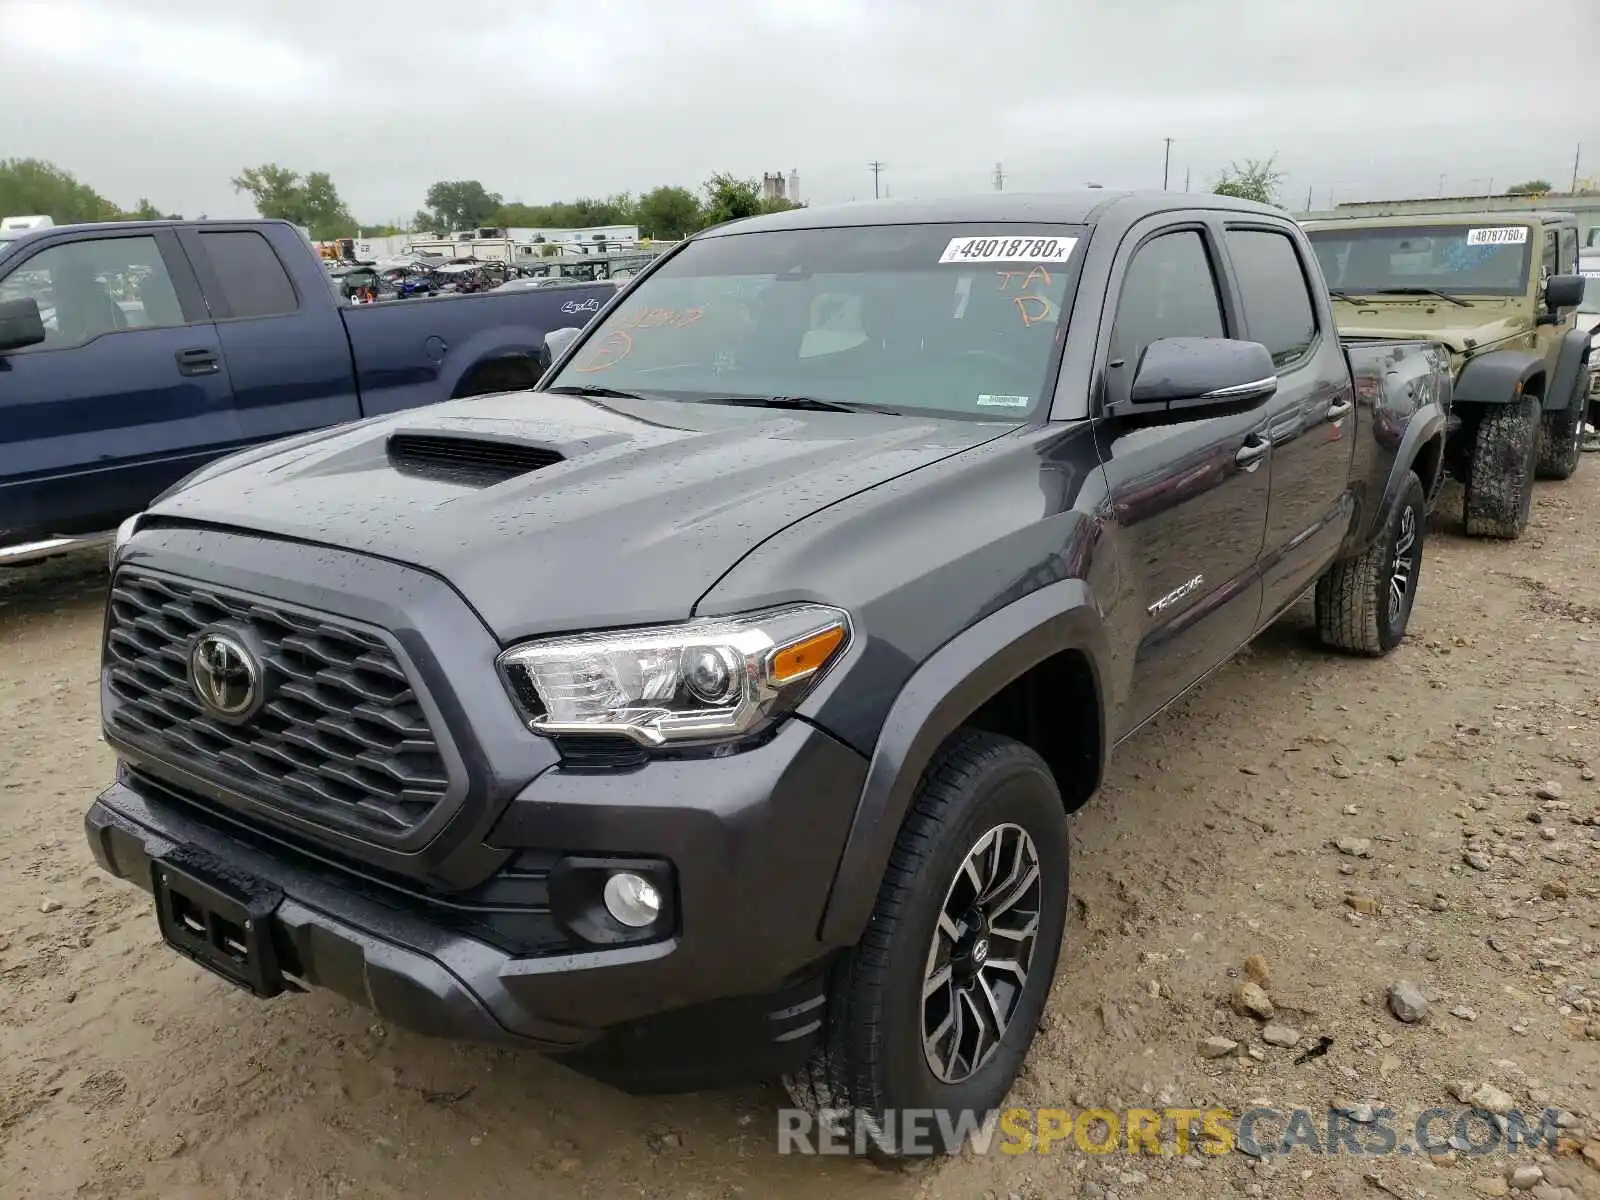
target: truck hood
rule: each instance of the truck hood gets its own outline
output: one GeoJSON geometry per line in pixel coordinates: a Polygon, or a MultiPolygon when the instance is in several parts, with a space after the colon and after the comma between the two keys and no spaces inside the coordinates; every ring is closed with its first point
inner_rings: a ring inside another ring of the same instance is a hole
{"type": "Polygon", "coordinates": [[[1531,331],[1532,323],[1520,310],[1521,300],[1474,299],[1472,308],[1463,308],[1432,297],[1396,299],[1333,301],[1337,331],[1346,338],[1421,339],[1440,341],[1458,356],[1467,353],[1469,339],[1477,349],[1531,331]]]}
{"type": "Polygon", "coordinates": [[[785,527],[839,500],[1002,435],[1017,424],[582,397],[548,393],[513,393],[447,402],[226,459],[150,508],[150,515],[250,531],[380,556],[427,570],[451,582],[502,642],[547,632],[685,619],[700,596],[747,552],[785,527]],[[472,439],[561,459],[487,486],[446,465],[395,461],[388,440],[398,434],[472,439]]]}

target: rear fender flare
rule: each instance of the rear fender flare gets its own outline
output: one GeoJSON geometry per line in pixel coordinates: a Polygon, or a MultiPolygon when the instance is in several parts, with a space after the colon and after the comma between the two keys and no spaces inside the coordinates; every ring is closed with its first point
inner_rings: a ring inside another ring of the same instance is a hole
{"type": "Polygon", "coordinates": [[[1108,709],[1103,668],[1110,654],[1101,617],[1083,580],[1063,580],[1037,590],[990,615],[952,639],[922,663],[900,691],[876,741],[846,843],[822,919],[819,936],[826,945],[854,945],[868,923],[895,842],[924,770],[941,744],[988,699],[1037,664],[1062,651],[1077,650],[1085,656],[1094,678],[1102,773],[1108,747],[1108,709]]]}
{"type": "MultiPolygon", "coordinates": [[[[1373,531],[1374,538],[1382,526],[1383,520],[1405,488],[1408,476],[1415,468],[1425,446],[1435,438],[1444,439],[1447,419],[1444,410],[1435,404],[1418,411],[1409,424],[1398,451],[1383,493],[1382,502],[1374,518],[1376,525],[1373,531]]],[[[1434,469],[1441,474],[1445,471],[1441,452],[1440,461],[1434,469]]],[[[1430,480],[1422,479],[1425,493],[1430,490],[1430,480]]]]}
{"type": "Polygon", "coordinates": [[[1516,401],[1531,378],[1544,372],[1545,362],[1542,356],[1520,350],[1500,350],[1467,361],[1455,382],[1454,397],[1456,405],[1504,405],[1516,401]]]}
{"type": "Polygon", "coordinates": [[[1542,403],[1545,412],[1564,412],[1576,398],[1581,401],[1585,393],[1578,391],[1578,378],[1585,371],[1591,355],[1590,335],[1587,331],[1571,330],[1563,337],[1553,378],[1542,403]]]}

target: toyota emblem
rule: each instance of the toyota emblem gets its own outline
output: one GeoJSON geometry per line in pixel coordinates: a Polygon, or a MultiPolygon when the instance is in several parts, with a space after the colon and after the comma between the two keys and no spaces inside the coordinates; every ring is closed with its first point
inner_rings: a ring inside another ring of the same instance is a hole
{"type": "Polygon", "coordinates": [[[194,643],[189,656],[189,675],[194,692],[204,707],[216,716],[226,719],[236,719],[249,713],[260,700],[262,677],[259,660],[240,639],[230,633],[213,631],[204,633],[194,643]]]}

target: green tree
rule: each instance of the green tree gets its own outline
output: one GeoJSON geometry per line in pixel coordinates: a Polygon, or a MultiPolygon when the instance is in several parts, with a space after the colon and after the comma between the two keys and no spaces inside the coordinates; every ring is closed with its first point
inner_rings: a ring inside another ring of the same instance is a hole
{"type": "Polygon", "coordinates": [[[1510,196],[1537,195],[1548,193],[1553,190],[1553,185],[1548,181],[1540,179],[1535,179],[1516,184],[1508,188],[1505,194],[1510,196]]]}
{"type": "Polygon", "coordinates": [[[705,181],[703,188],[706,196],[705,211],[707,225],[715,225],[760,214],[763,210],[760,182],[754,179],[740,179],[725,172],[718,172],[705,181]]]}
{"type": "Polygon", "coordinates": [[[261,217],[286,220],[309,229],[313,239],[324,240],[349,235],[357,224],[340,197],[329,175],[324,172],[313,172],[303,177],[296,172],[271,163],[247,169],[231,181],[235,191],[249,193],[261,217]]]}
{"type": "Polygon", "coordinates": [[[436,182],[428,189],[425,199],[428,225],[443,233],[470,229],[487,225],[502,205],[502,198],[499,194],[489,193],[478,180],[436,182]]]}
{"type": "Polygon", "coordinates": [[[675,239],[684,237],[704,227],[704,215],[699,199],[687,189],[680,186],[660,186],[642,195],[636,203],[633,216],[643,235],[656,238],[675,239]]]}
{"type": "Polygon", "coordinates": [[[183,220],[181,214],[169,213],[164,213],[159,209],[147,198],[141,198],[133,209],[125,211],[120,215],[122,220],[183,220]]]}
{"type": "Polygon", "coordinates": [[[1230,196],[1278,206],[1278,193],[1285,173],[1275,167],[1276,154],[1263,161],[1248,159],[1242,168],[1235,162],[1219,177],[1212,189],[1214,194],[1230,196]]]}
{"type": "Polygon", "coordinates": [[[43,159],[0,159],[0,215],[46,215],[59,224],[114,220],[121,215],[117,206],[64,170],[43,159]]]}

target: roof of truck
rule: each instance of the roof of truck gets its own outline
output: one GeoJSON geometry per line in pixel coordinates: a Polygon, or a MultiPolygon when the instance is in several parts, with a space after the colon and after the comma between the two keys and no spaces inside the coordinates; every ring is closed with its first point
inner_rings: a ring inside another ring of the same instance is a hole
{"type": "Polygon", "coordinates": [[[1148,215],[1174,210],[1215,209],[1288,218],[1286,210],[1259,203],[1213,194],[1084,189],[1054,193],[992,193],[936,199],[881,199],[818,207],[806,207],[733,221],[714,227],[698,237],[764,231],[852,226],[952,223],[1033,222],[1056,224],[1096,224],[1114,212],[1119,219],[1130,221],[1148,215]]]}
{"type": "Polygon", "coordinates": [[[1501,226],[1538,223],[1542,225],[1576,223],[1576,213],[1563,211],[1534,209],[1469,212],[1410,213],[1390,215],[1355,215],[1347,217],[1314,219],[1301,222],[1306,231],[1328,228],[1379,227],[1392,226],[1415,227],[1421,226],[1466,225],[1501,226]]]}
{"type": "Polygon", "coordinates": [[[295,228],[289,221],[260,217],[228,219],[187,219],[179,220],[165,219],[58,224],[53,226],[26,230],[6,230],[7,235],[18,235],[11,239],[16,242],[66,233],[74,234],[86,231],[91,232],[124,233],[175,227],[226,227],[283,225],[295,228]]]}

